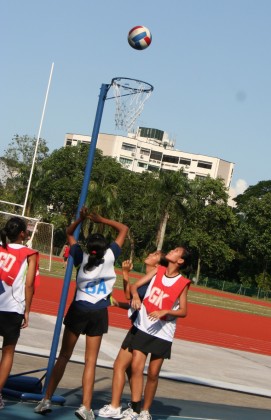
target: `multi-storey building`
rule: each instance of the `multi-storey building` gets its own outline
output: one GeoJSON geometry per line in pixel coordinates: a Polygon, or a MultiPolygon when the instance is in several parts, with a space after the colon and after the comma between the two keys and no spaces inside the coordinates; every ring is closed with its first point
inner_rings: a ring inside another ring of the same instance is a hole
{"type": "MultiPolygon", "coordinates": [[[[152,171],[176,171],[182,169],[189,179],[202,178],[209,176],[215,179],[221,177],[224,181],[226,187],[230,187],[234,167],[234,163],[229,162],[219,158],[199,154],[195,154],[174,149],[174,141],[170,140],[168,134],[161,130],[143,127],[139,127],[135,133],[128,133],[127,137],[124,136],[100,133],[97,142],[97,147],[102,151],[104,155],[113,157],[128,169],[135,172],[152,171]]],[[[72,146],[81,143],[88,143],[92,140],[90,136],[69,133],[65,135],[65,146],[72,146]]]]}

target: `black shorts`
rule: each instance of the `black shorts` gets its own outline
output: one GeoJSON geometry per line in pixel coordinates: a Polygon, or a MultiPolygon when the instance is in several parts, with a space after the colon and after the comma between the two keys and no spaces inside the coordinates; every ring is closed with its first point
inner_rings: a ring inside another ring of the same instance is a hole
{"type": "Polygon", "coordinates": [[[144,332],[133,326],[129,331],[126,336],[121,346],[122,349],[128,349],[130,351],[134,350],[138,350],[145,354],[151,354],[157,357],[165,359],[170,359],[171,353],[172,342],[153,336],[144,332]]]}
{"type": "Polygon", "coordinates": [[[5,345],[16,344],[20,335],[21,327],[24,318],[22,314],[17,314],[19,313],[15,312],[0,311],[0,336],[3,336],[4,339],[3,344],[5,345]]]}
{"type": "Polygon", "coordinates": [[[107,308],[92,310],[85,308],[79,308],[76,302],[72,302],[64,319],[64,325],[76,334],[82,334],[90,336],[102,336],[103,334],[108,332],[108,312],[107,308]]]}

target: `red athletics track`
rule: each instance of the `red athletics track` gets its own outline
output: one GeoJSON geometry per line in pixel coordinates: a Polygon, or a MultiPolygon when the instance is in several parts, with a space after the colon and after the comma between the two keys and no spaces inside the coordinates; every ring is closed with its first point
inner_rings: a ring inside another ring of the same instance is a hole
{"type": "MultiPolygon", "coordinates": [[[[265,355],[271,355],[271,337],[270,318],[266,317],[222,309],[191,303],[189,303],[189,309],[188,316],[183,319],[178,319],[177,325],[177,329],[175,337],[180,339],[227,348],[253,352],[265,355]]],[[[38,313],[52,315],[57,315],[58,307],[62,289],[63,279],[51,277],[41,276],[41,280],[40,285],[37,289],[34,296],[31,310],[38,313]]],[[[115,307],[109,307],[109,322],[111,326],[129,330],[130,324],[126,311],[115,307]]],[[[229,294],[222,294],[232,299],[236,299],[245,301],[249,301],[253,304],[259,304],[258,300],[254,302],[248,298],[229,294]]],[[[70,284],[66,308],[72,300],[75,288],[75,281],[70,284]]],[[[117,300],[124,301],[124,296],[122,290],[115,289],[114,296],[117,300]]],[[[206,291],[207,293],[211,293],[222,296],[220,291],[206,291]]],[[[196,290],[204,293],[205,291],[197,288],[196,290]]],[[[266,305],[271,306],[269,302],[265,302],[266,305]]]]}

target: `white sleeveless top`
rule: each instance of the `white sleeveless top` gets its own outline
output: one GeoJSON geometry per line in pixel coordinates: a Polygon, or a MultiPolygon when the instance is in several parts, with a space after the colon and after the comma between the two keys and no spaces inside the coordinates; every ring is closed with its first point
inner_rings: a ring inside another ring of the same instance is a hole
{"type": "MultiPolygon", "coordinates": [[[[11,287],[4,282],[1,282],[5,290],[0,296],[0,311],[15,312],[20,314],[24,314],[25,308],[25,283],[28,266],[27,257],[23,262],[19,271],[11,287]]],[[[9,244],[9,247],[15,249],[19,249],[24,246],[20,244],[9,244]]]]}
{"type": "Polygon", "coordinates": [[[77,275],[76,292],[75,301],[86,301],[94,304],[107,297],[112,291],[116,280],[116,274],[114,268],[115,257],[112,250],[108,248],[105,253],[104,258],[104,263],[94,267],[89,271],[84,272],[83,267],[87,263],[89,254],[83,253],[83,260],[77,275]]]}

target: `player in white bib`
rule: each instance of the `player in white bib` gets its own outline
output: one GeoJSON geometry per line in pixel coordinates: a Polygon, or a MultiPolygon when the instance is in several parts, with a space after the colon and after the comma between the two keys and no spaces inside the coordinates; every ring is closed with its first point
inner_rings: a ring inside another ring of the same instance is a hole
{"type": "Polygon", "coordinates": [[[63,375],[67,364],[73,352],[74,347],[80,335],[84,334],[86,338],[85,365],[82,379],[83,387],[83,403],[75,413],[78,418],[85,420],[94,420],[95,417],[91,407],[95,376],[95,368],[103,334],[108,331],[108,306],[110,306],[110,297],[116,278],[114,267],[115,260],[119,256],[129,228],[120,222],[108,219],[93,213],[88,214],[87,208],[83,207],[80,212],[80,217],[67,228],[67,240],[70,246],[70,254],[73,258],[74,265],[77,269],[75,297],[69,308],[64,320],[65,325],[60,353],[52,373],[45,396],[34,410],[41,414],[51,411],[51,398],[63,375]],[[108,245],[104,236],[96,233],[89,235],[86,246],[87,252],[83,251],[73,235],[75,230],[87,217],[95,223],[100,223],[110,226],[118,232],[115,241],[108,245]]]}

